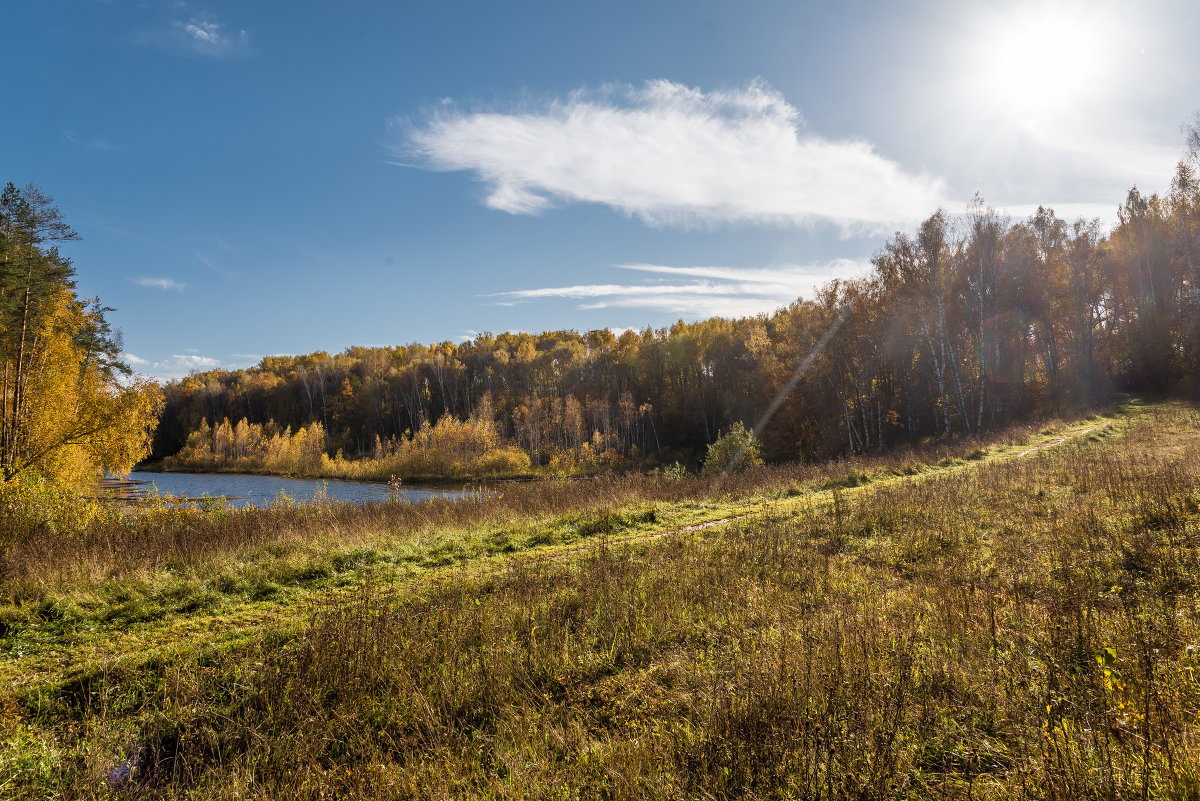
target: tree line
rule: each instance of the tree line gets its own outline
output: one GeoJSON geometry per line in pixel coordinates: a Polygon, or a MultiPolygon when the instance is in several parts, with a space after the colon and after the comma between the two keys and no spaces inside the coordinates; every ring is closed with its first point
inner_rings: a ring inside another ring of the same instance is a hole
{"type": "Polygon", "coordinates": [[[875,254],[871,275],[857,280],[833,280],[810,299],[801,299],[771,314],[735,319],[717,318],[617,334],[610,330],[484,333],[467,342],[349,349],[342,353],[268,357],[251,369],[197,373],[165,385],[166,406],[153,450],[159,458],[180,451],[191,433],[226,419],[295,430],[320,422],[329,451],[368,457],[446,417],[463,421],[486,413],[502,440],[526,450],[534,466],[596,444],[628,462],[694,460],[724,431],[737,422],[758,431],[767,459],[820,458],[847,452],[864,453],[932,435],[980,432],[1033,416],[1092,405],[1117,391],[1196,392],[1200,365],[1200,164],[1194,140],[1164,196],[1129,190],[1112,231],[1104,232],[1097,220],[1064,220],[1045,207],[1026,219],[1010,220],[976,198],[962,214],[934,213],[912,232],[898,232],[875,254]]]}

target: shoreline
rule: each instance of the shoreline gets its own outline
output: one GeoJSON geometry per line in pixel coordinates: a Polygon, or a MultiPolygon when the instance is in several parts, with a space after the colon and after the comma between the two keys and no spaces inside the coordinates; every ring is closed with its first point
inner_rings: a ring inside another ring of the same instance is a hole
{"type": "MultiPolygon", "coordinates": [[[[580,480],[595,478],[600,476],[627,473],[645,473],[645,470],[611,470],[599,472],[558,475],[530,473],[478,476],[467,475],[460,477],[426,476],[398,476],[402,486],[443,489],[463,484],[502,483],[523,483],[580,480]]],[[[322,473],[292,473],[273,471],[265,469],[225,468],[217,466],[166,466],[160,461],[135,465],[133,472],[169,474],[252,475],[301,480],[320,480],[367,484],[389,484],[391,479],[382,477],[349,478],[322,473]]]]}

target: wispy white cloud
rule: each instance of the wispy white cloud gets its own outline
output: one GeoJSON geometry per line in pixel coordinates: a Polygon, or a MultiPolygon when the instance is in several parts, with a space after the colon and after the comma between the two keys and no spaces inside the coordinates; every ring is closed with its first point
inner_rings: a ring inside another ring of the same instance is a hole
{"type": "MultiPolygon", "coordinates": [[[[238,58],[248,54],[250,49],[249,34],[245,29],[231,30],[210,14],[196,14],[169,21],[162,27],[140,34],[137,38],[138,42],[172,51],[221,59],[238,58]]],[[[177,11],[187,12],[187,5],[179,2],[176,6],[177,11]]]]}
{"type": "Polygon", "coordinates": [[[817,288],[834,278],[851,278],[865,275],[870,269],[870,262],[842,259],[819,265],[790,265],[773,268],[743,268],[720,266],[671,266],[647,264],[619,265],[623,269],[667,278],[647,278],[639,283],[584,284],[518,290],[490,295],[502,306],[537,300],[557,299],[578,301],[577,309],[629,308],[654,309],[691,317],[728,316],[745,316],[770,312],[803,297],[811,297],[817,288]]]}
{"type": "Polygon", "coordinates": [[[1031,203],[1004,205],[998,205],[997,210],[1017,221],[1023,220],[1035,215],[1039,207],[1052,209],[1059,218],[1070,221],[1082,218],[1086,220],[1099,219],[1101,224],[1112,227],[1117,221],[1117,210],[1123,197],[1118,200],[1115,196],[1113,201],[1108,203],[1090,202],[1042,203],[1031,203]]]}
{"type": "MultiPolygon", "coordinates": [[[[237,275],[236,271],[223,266],[214,259],[205,253],[198,250],[194,250],[193,255],[200,264],[213,271],[222,275],[231,276],[237,275]]],[[[233,252],[233,248],[221,242],[219,247],[227,252],[233,252]]]]}
{"type": "Polygon", "coordinates": [[[1181,156],[1181,150],[1176,142],[1164,143],[1150,142],[1129,137],[1107,137],[1091,133],[1070,132],[1060,137],[1035,131],[1035,135],[1044,148],[1053,152],[1056,157],[1070,160],[1072,169],[1082,172],[1089,168],[1095,170],[1097,165],[1105,165],[1105,177],[1116,189],[1126,189],[1135,184],[1168,183],[1181,156]]]}
{"type": "Polygon", "coordinates": [[[182,378],[195,371],[213,370],[223,366],[219,359],[193,353],[171,354],[165,359],[154,361],[147,367],[139,367],[139,371],[144,372],[161,380],[169,380],[182,378]]]}
{"type": "Polygon", "coordinates": [[[104,139],[81,137],[69,130],[64,132],[63,137],[67,142],[90,150],[105,151],[113,151],[117,149],[104,139]]]}
{"type": "Polygon", "coordinates": [[[134,383],[138,375],[145,373],[146,368],[149,364],[148,360],[127,352],[123,352],[119,354],[121,360],[132,369],[132,373],[128,375],[118,373],[115,377],[116,382],[123,386],[128,386],[134,383]]]}
{"type": "MultiPolygon", "coordinates": [[[[182,378],[195,371],[211,370],[224,366],[219,359],[190,352],[180,354],[172,354],[162,359],[149,359],[124,351],[120,357],[132,367],[135,373],[151,377],[160,381],[167,381],[182,378]]],[[[196,349],[185,349],[189,352],[196,349]]]]}
{"type": "Polygon", "coordinates": [[[223,24],[210,17],[194,17],[186,21],[175,21],[174,26],[181,32],[193,51],[205,55],[222,58],[243,55],[248,49],[249,44],[247,31],[227,32],[223,24]]]}
{"type": "Polygon", "coordinates": [[[171,360],[190,369],[213,369],[221,366],[220,360],[215,358],[192,354],[180,355],[176,354],[171,356],[171,360]]]}
{"type": "Polygon", "coordinates": [[[187,288],[187,284],[163,277],[139,277],[131,279],[135,284],[145,287],[158,289],[168,291],[181,291],[187,288]]]}
{"type": "MultiPolygon", "coordinates": [[[[1131,133],[1097,134],[1074,124],[1045,125],[1034,121],[1023,125],[1019,134],[1011,137],[1012,146],[1046,185],[1038,188],[1045,196],[1029,199],[1028,188],[1008,203],[1002,197],[997,204],[1019,219],[1031,215],[1040,204],[1054,209],[1059,216],[1068,219],[1097,217],[1108,226],[1117,222],[1117,208],[1125,199],[1127,191],[1136,184],[1146,192],[1160,191],[1168,186],[1182,153],[1177,143],[1148,140],[1131,133]]],[[[1015,192],[1010,188],[1006,194],[1014,196],[1015,192]]]]}
{"type": "Polygon", "coordinates": [[[395,121],[404,139],[395,149],[398,159],[413,158],[429,169],[473,172],[488,188],[485,205],[514,214],[538,214],[559,203],[601,203],[655,225],[689,226],[736,223],[788,226],[834,225],[845,233],[888,232],[942,205],[946,194],[942,180],[924,173],[912,173],[875,152],[866,140],[829,140],[804,131],[800,114],[782,95],[761,81],[736,89],[706,92],[665,80],[653,80],[638,88],[625,86],[574,92],[565,99],[510,111],[464,111],[443,102],[422,122],[395,121]]]}
{"type": "MultiPolygon", "coordinates": [[[[160,359],[148,359],[126,352],[121,354],[122,359],[131,366],[136,373],[152,377],[160,381],[169,381],[183,378],[192,373],[218,369],[231,370],[241,369],[253,366],[261,361],[265,356],[258,354],[235,353],[224,359],[203,355],[197,348],[183,348],[181,353],[176,353],[160,359]]],[[[269,354],[273,355],[291,355],[289,354],[269,354]]]]}

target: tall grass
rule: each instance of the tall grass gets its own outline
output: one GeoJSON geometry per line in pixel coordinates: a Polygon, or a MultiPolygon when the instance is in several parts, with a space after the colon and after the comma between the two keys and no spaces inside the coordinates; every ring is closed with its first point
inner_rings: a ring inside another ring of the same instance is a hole
{"type": "MultiPolygon", "coordinates": [[[[959,469],[923,472],[910,455],[902,459],[749,474],[725,485],[635,478],[555,484],[541,500],[518,487],[477,507],[486,515],[542,515],[590,497],[599,516],[616,491],[687,504],[715,492],[789,499],[726,525],[628,541],[590,540],[584,551],[511,560],[499,570],[478,571],[468,563],[418,583],[394,582],[380,571],[345,594],[311,601],[300,632],[268,627],[248,643],[84,668],[53,686],[10,696],[4,762],[28,796],[194,798],[1192,798],[1200,796],[1200,415],[1187,406],[1157,410],[1125,431],[1004,461],[973,460],[959,469]],[[921,474],[909,480],[879,480],[911,468],[921,474]],[[801,478],[816,493],[791,495],[801,478]]],[[[961,454],[927,454],[933,462],[970,456],[978,444],[965,443],[961,454]]]]}
{"type": "MultiPolygon", "coordinates": [[[[224,569],[228,562],[262,548],[300,545],[319,549],[415,537],[431,532],[491,529],[521,521],[537,521],[619,507],[707,499],[795,495],[808,488],[869,481],[869,477],[919,473],[926,465],[949,464],[970,454],[981,443],[967,439],[950,442],[935,442],[874,457],[856,457],[834,462],[769,466],[724,477],[689,476],[678,471],[649,474],[611,473],[572,480],[472,482],[461,485],[472,492],[467,503],[439,498],[418,504],[402,503],[296,505],[284,502],[267,509],[186,508],[164,503],[121,513],[119,509],[90,503],[86,517],[80,517],[75,499],[59,493],[46,491],[0,528],[0,598],[19,599],[32,591],[39,596],[110,578],[145,576],[170,565],[200,572],[224,569]]],[[[1035,426],[1008,430],[1003,441],[1025,442],[1036,432],[1035,426]]],[[[0,511],[18,507],[0,504],[0,511]]]]}

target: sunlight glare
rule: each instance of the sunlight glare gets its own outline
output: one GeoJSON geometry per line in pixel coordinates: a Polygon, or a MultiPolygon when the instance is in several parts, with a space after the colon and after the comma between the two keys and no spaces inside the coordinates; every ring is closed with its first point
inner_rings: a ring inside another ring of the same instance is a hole
{"type": "Polygon", "coordinates": [[[978,44],[978,89],[982,94],[981,100],[999,114],[1033,117],[1075,114],[1104,89],[1109,39],[1096,6],[1074,6],[1039,4],[1007,9],[986,20],[978,44]]]}

